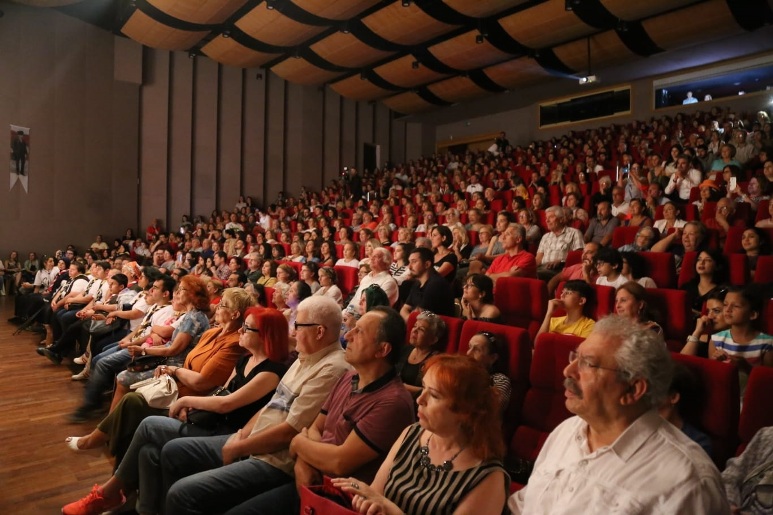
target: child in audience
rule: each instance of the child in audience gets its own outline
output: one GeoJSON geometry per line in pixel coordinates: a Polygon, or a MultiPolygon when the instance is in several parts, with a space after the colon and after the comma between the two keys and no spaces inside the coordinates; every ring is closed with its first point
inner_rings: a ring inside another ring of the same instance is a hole
{"type": "Polygon", "coordinates": [[[561,293],[560,299],[551,299],[548,303],[547,312],[537,335],[548,332],[566,335],[572,335],[585,338],[589,335],[595,325],[595,321],[586,315],[589,303],[594,299],[595,290],[583,280],[572,280],[566,282],[561,293]],[[552,317],[556,309],[562,309],[566,311],[566,316],[552,317]]]}

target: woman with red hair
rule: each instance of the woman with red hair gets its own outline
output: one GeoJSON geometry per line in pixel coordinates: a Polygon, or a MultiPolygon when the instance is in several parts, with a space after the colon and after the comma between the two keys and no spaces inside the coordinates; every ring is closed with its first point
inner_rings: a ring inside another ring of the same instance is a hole
{"type": "Polygon", "coordinates": [[[380,468],[374,482],[369,486],[353,478],[333,480],[335,485],[353,495],[353,508],[360,513],[448,514],[474,512],[478,515],[501,515],[509,490],[509,479],[500,462],[504,451],[501,433],[499,400],[488,373],[483,366],[466,356],[441,354],[431,358],[424,366],[423,389],[417,400],[419,422],[408,427],[398,439],[380,468]]]}

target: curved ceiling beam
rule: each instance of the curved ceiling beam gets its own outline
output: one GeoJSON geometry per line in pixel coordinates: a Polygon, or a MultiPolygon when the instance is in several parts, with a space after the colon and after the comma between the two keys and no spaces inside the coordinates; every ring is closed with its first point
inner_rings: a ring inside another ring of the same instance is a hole
{"type": "Polygon", "coordinates": [[[218,24],[202,24],[185,21],[170,15],[158,8],[146,0],[135,0],[136,8],[152,19],[163,24],[175,29],[194,32],[207,31],[218,31],[222,25],[218,24]]]}
{"type": "Polygon", "coordinates": [[[483,23],[482,27],[487,35],[485,37],[494,47],[503,52],[515,55],[526,55],[532,50],[516,40],[497,22],[488,20],[483,23]]]}
{"type": "Polygon", "coordinates": [[[640,22],[625,22],[624,28],[618,28],[617,33],[622,41],[632,52],[645,57],[665,51],[655,43],[646,31],[640,22]]]}
{"type": "Polygon", "coordinates": [[[461,70],[450,67],[439,60],[427,49],[422,47],[413,50],[412,55],[423,65],[435,72],[443,74],[458,74],[461,70]]]}
{"type": "Polygon", "coordinates": [[[275,10],[285,16],[299,23],[308,25],[328,27],[329,26],[338,24],[339,20],[324,18],[313,14],[299,7],[290,0],[281,0],[273,2],[273,5],[275,10]]]}
{"type": "Polygon", "coordinates": [[[573,2],[572,6],[572,10],[577,17],[584,23],[601,30],[608,29],[612,29],[616,27],[618,20],[599,0],[581,0],[583,1],[573,2]]]}
{"type": "Polygon", "coordinates": [[[765,0],[748,0],[743,2],[727,0],[727,4],[737,24],[747,31],[752,31],[760,28],[767,23],[773,23],[773,8],[770,3],[765,0]]]}
{"type": "Polygon", "coordinates": [[[404,88],[402,88],[385,80],[374,71],[372,70],[363,70],[361,75],[361,79],[370,81],[372,83],[376,86],[383,89],[391,91],[404,91],[404,88]]]}
{"type": "Polygon", "coordinates": [[[390,52],[395,52],[406,51],[409,47],[392,42],[380,36],[374,32],[361,21],[363,20],[357,20],[353,24],[350,20],[348,28],[352,34],[364,43],[378,50],[390,52]]]}
{"type": "Polygon", "coordinates": [[[416,6],[433,18],[438,21],[450,25],[471,25],[475,23],[476,19],[463,14],[455,10],[443,2],[428,2],[417,1],[416,6]]]}
{"type": "Polygon", "coordinates": [[[439,97],[433,93],[425,87],[421,87],[416,90],[416,94],[422,99],[431,104],[438,106],[446,107],[452,105],[452,103],[444,100],[439,97]]]}
{"type": "Polygon", "coordinates": [[[507,90],[496,83],[488,77],[484,70],[474,70],[468,73],[469,79],[473,81],[476,85],[485,90],[490,92],[499,93],[503,92],[507,90]]]}

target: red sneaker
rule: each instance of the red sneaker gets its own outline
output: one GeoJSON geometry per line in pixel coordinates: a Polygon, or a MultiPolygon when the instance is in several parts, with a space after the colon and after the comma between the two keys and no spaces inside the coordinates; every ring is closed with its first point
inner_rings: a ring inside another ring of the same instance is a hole
{"type": "Polygon", "coordinates": [[[117,497],[113,499],[104,499],[102,490],[98,485],[94,485],[90,493],[85,497],[75,502],[68,504],[62,508],[62,514],[67,515],[97,515],[110,510],[119,506],[125,502],[125,498],[122,493],[117,497]]]}

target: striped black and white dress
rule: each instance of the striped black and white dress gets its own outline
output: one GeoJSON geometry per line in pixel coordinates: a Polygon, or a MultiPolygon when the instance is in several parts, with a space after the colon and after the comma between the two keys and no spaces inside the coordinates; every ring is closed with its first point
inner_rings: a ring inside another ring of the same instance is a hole
{"type": "MultiPolygon", "coordinates": [[[[407,515],[429,515],[452,514],[467,494],[471,491],[492,472],[501,471],[508,477],[499,461],[488,461],[466,470],[432,471],[419,465],[422,428],[418,423],[410,427],[396,455],[384,488],[384,495],[401,509],[407,515]]],[[[506,492],[509,485],[505,484],[506,492]]]]}

